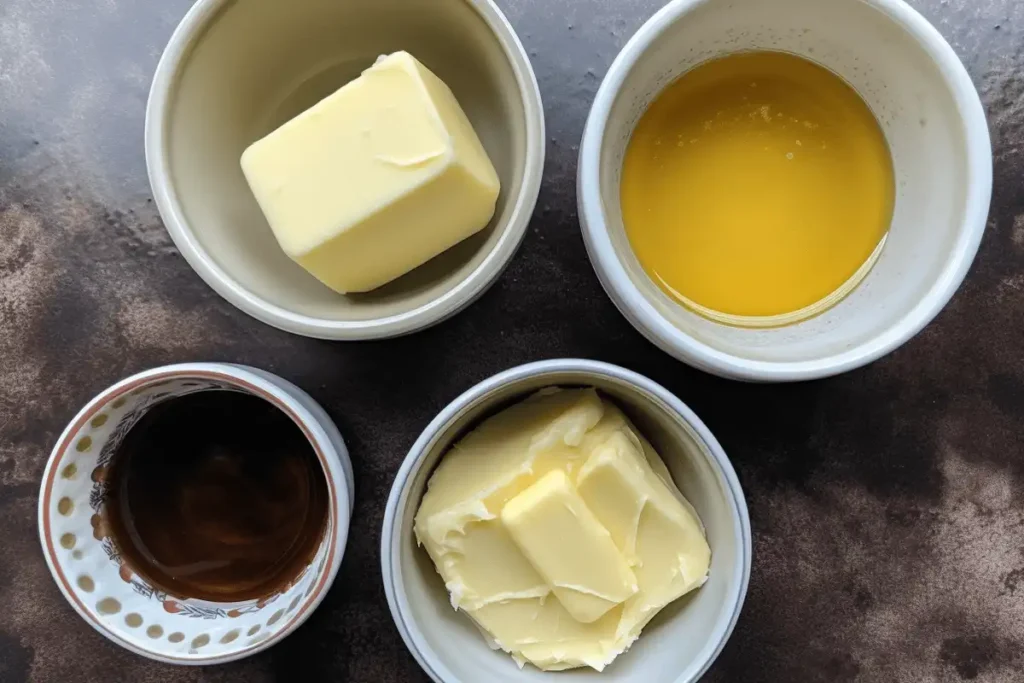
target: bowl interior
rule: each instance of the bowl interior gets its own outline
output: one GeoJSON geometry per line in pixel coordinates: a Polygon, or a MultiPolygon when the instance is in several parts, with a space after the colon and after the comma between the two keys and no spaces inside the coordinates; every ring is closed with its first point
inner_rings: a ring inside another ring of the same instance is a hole
{"type": "Polygon", "coordinates": [[[768,3],[698,2],[660,33],[639,58],[613,102],[600,148],[600,210],[615,251],[631,282],[659,315],[683,333],[712,348],[742,359],[771,362],[795,362],[829,358],[877,338],[901,323],[933,288],[948,286],[945,269],[966,250],[965,223],[970,223],[967,188],[975,180],[969,161],[962,100],[957,99],[949,77],[938,64],[934,52],[893,15],[871,5],[894,6],[888,2],[778,0],[768,3]],[[759,49],[788,51],[831,69],[855,88],[872,110],[885,133],[894,161],[897,196],[891,229],[879,259],[864,281],[843,301],[815,318],[776,329],[743,329],[712,322],[676,304],[647,277],[632,252],[622,222],[619,185],[623,156],[634,126],[649,104],[665,86],[700,62],[732,52],[759,49]]]}
{"type": "Polygon", "coordinates": [[[294,314],[327,321],[363,321],[405,314],[443,296],[471,275],[495,248],[514,211],[527,167],[527,126],[525,106],[515,72],[501,40],[468,0],[409,1],[405,0],[245,0],[227,0],[216,9],[185,52],[169,94],[165,122],[167,164],[171,194],[200,250],[240,287],[266,303],[294,314]],[[480,137],[500,177],[502,188],[494,217],[487,228],[396,281],[368,294],[344,296],[330,291],[282,253],[242,174],[238,160],[247,146],[356,77],[381,54],[407,49],[450,86],[480,137]]]}
{"type": "Polygon", "coordinates": [[[479,681],[637,681],[689,682],[697,679],[714,658],[728,634],[741,601],[748,559],[745,549],[743,516],[733,491],[707,445],[683,418],[655,395],[615,377],[576,372],[554,372],[511,383],[466,408],[436,435],[407,481],[397,508],[390,555],[395,593],[404,626],[424,662],[440,680],[469,683],[479,681]],[[452,609],[446,589],[426,552],[416,545],[411,525],[431,472],[450,445],[481,419],[545,386],[595,386],[623,409],[662,456],[679,488],[694,506],[706,528],[712,556],[709,580],[704,586],[665,608],[645,629],[637,642],[601,673],[586,669],[554,673],[544,673],[529,665],[520,670],[507,653],[491,650],[469,617],[452,609]]]}

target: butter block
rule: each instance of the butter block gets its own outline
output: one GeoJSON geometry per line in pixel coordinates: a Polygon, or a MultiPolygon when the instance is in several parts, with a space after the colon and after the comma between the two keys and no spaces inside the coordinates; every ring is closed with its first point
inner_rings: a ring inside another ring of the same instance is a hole
{"type": "Polygon", "coordinates": [[[659,455],[619,410],[592,390],[545,390],[485,420],[445,454],[431,478],[413,524],[417,541],[426,549],[451,596],[452,605],[473,620],[493,646],[509,653],[521,666],[529,663],[548,672],[586,666],[600,671],[632,645],[651,618],[673,600],[703,584],[712,557],[699,518],[674,483],[659,455]]]}
{"type": "Polygon", "coordinates": [[[551,587],[555,595],[572,617],[583,624],[595,621],[639,590],[635,577],[613,541],[609,532],[587,507],[563,471],[554,469],[507,503],[501,511],[501,521],[528,560],[551,587]]]}
{"type": "Polygon", "coordinates": [[[383,57],[356,79],[246,149],[241,158],[242,170],[283,251],[324,284],[341,293],[370,291],[404,274],[485,227],[493,215],[500,187],[498,176],[467,116],[446,84],[405,51],[383,57]]]}
{"type": "Polygon", "coordinates": [[[620,628],[627,638],[636,638],[645,624],[664,606],[705,582],[712,557],[701,523],[688,504],[683,505],[664,480],[656,474],[644,454],[644,446],[631,431],[618,431],[593,452],[578,474],[577,485],[579,494],[597,519],[607,528],[617,547],[621,548],[644,590],[625,606],[620,628]]]}

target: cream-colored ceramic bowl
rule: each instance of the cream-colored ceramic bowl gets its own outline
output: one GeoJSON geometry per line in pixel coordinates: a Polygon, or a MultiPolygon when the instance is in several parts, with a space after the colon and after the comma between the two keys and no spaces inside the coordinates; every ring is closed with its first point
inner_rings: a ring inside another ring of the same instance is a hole
{"type": "Polygon", "coordinates": [[[44,555],[58,587],[78,614],[102,635],[135,653],[172,664],[213,664],[232,661],[266,649],[296,629],[320,603],[334,580],[344,554],[353,502],[353,472],[344,441],[326,412],[305,392],[285,380],[255,368],[215,363],[190,363],[153,369],[120,381],[91,400],[70,423],[55,446],[43,474],[38,511],[40,537],[44,555]],[[261,397],[288,415],[305,433],[323,468],[329,491],[329,521],[314,559],[279,593],[264,599],[233,603],[217,603],[170,595],[149,583],[122,562],[105,518],[108,470],[112,457],[124,436],[151,407],[166,399],[202,391],[238,391],[261,397]]]}
{"type": "Polygon", "coordinates": [[[153,193],[167,229],[183,256],[206,282],[234,305],[264,322],[302,335],[333,339],[369,339],[406,334],[438,322],[466,307],[496,280],[524,237],[539,191],[543,165],[545,133],[540,93],[528,57],[508,22],[491,0],[198,0],[176,29],[157,67],[147,110],[146,156],[153,193]],[[345,296],[334,293],[284,256],[244,179],[238,162],[245,147],[359,75],[381,54],[405,49],[412,53],[451,87],[480,137],[503,183],[494,218],[487,228],[396,281],[368,294],[345,296]]]}
{"type": "Polygon", "coordinates": [[[961,283],[975,255],[986,224],[992,185],[992,154],[986,119],[977,93],[961,62],[940,34],[902,0],[672,0],[627,42],[598,91],[582,140],[578,173],[579,212],[588,253],[605,290],[634,326],[663,350],[694,366],[722,376],[757,381],[801,380],[836,374],[873,361],[907,341],[937,315],[961,283]],[[834,71],[857,90],[879,119],[893,156],[898,193],[891,229],[878,261],[860,285],[840,303],[817,317],[776,329],[744,329],[710,321],[671,301],[643,272],[627,241],[620,208],[619,183],[624,152],[639,117],[666,85],[697,64],[728,53],[756,49],[782,50],[803,56],[834,71]]]}
{"type": "Polygon", "coordinates": [[[552,683],[571,680],[575,683],[693,683],[710,667],[731,633],[743,604],[751,568],[751,529],[746,504],[734,470],[718,442],[696,415],[668,390],[632,371],[591,360],[547,360],[514,368],[482,382],[453,401],[428,426],[411,449],[396,478],[386,507],[381,546],[385,590],[396,625],[415,658],[436,683],[552,683]],[[468,617],[452,609],[445,586],[425,550],[416,546],[412,525],[430,474],[449,447],[484,417],[542,388],[551,386],[593,386],[617,403],[658,450],[681,491],[694,506],[705,526],[713,557],[707,584],[664,609],[644,630],[638,641],[601,673],[588,669],[550,673],[528,666],[520,670],[508,654],[492,650],[468,617]]]}

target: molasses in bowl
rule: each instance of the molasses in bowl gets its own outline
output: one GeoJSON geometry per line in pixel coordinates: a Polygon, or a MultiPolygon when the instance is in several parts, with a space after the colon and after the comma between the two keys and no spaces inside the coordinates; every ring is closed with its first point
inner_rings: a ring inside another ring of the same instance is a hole
{"type": "Polygon", "coordinates": [[[44,553],[58,586],[78,613],[104,636],[141,655],[175,664],[210,664],[234,660],[267,648],[293,631],[315,609],[333,581],[343,555],[352,503],[352,468],[342,438],[324,410],[296,386],[260,370],[231,365],[198,363],[157,368],[121,381],[92,400],[71,423],[57,443],[44,474],[39,506],[40,534],[44,553]]]}

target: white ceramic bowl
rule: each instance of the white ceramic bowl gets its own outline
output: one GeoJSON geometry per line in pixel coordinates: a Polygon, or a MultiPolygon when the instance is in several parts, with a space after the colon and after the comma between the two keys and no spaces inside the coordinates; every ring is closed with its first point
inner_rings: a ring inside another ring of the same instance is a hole
{"type": "Polygon", "coordinates": [[[190,363],[153,369],[122,380],[94,397],[75,417],[58,440],[43,473],[38,511],[40,538],[46,561],[61,592],[83,619],[105,637],[134,652],[166,663],[204,665],[232,661],[266,649],[294,631],[322,601],[337,574],[345,549],[353,500],[353,471],[343,439],[328,415],[309,395],[288,381],[252,367],[214,363],[190,363]],[[265,599],[226,604],[176,597],[155,588],[122,563],[105,518],[106,475],[113,453],[130,428],[153,406],[166,399],[200,391],[236,390],[263,398],[291,417],[306,435],[320,460],[329,487],[329,522],[314,560],[280,593],[265,599]]]}
{"type": "Polygon", "coordinates": [[[693,683],[709,668],[733,630],[744,600],[751,568],[751,532],[747,509],[737,477],[720,445],[697,416],[670,392],[643,376],[616,366],[589,360],[550,360],[519,366],[484,381],[457,398],[434,419],[415,443],[397,475],[385,512],[381,552],[385,589],[394,620],[411,653],[436,683],[514,683],[571,681],[601,683],[648,681],[662,683],[693,683]],[[520,670],[507,653],[491,650],[468,616],[453,611],[444,585],[426,552],[417,546],[411,527],[429,476],[447,449],[483,417],[546,386],[594,386],[618,404],[659,451],[677,484],[704,522],[713,555],[708,583],[664,610],[646,628],[638,641],[600,674],[591,670],[546,673],[529,666],[520,670]]]}
{"type": "Polygon", "coordinates": [[[756,3],[733,0],[672,0],[632,37],[613,63],[598,92],[581,141],[578,174],[579,212],[588,253],[602,284],[624,316],[653,343],[680,360],[720,376],[757,381],[793,381],[833,375],[871,362],[906,342],[937,315],[963,280],[975,255],[986,224],[992,188],[992,152],[986,118],[976,90],[954,51],[930,24],[901,0],[764,0],[756,3]],[[727,53],[754,49],[782,50],[803,56],[832,70],[854,87],[872,109],[884,130],[894,161],[898,194],[891,229],[880,258],[864,281],[842,302],[815,318],[777,329],[743,329],[712,322],[671,301],[644,273],[631,250],[622,224],[619,185],[624,152],[638,118],[665,86],[696,65],[727,53]]]}
{"type": "Polygon", "coordinates": [[[198,0],[176,29],[157,67],[146,112],[146,158],[155,201],[172,239],[186,260],[213,289],[240,309],[266,323],[298,334],[328,339],[371,339],[407,334],[444,320],[470,304],[498,278],[524,238],[538,195],[543,168],[545,137],[541,96],[528,56],[505,17],[491,0],[343,0],[198,0]],[[370,293],[344,296],[330,290],[289,259],[279,247],[242,174],[239,161],[244,148],[355,78],[381,54],[407,49],[450,86],[479,135],[503,184],[493,219],[486,228],[404,276],[370,293]]]}

